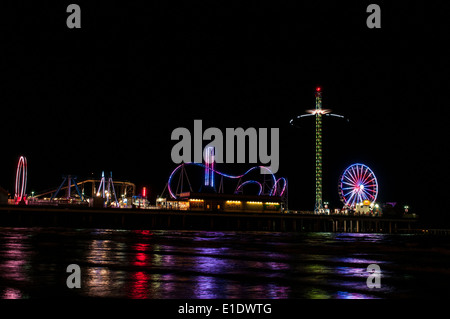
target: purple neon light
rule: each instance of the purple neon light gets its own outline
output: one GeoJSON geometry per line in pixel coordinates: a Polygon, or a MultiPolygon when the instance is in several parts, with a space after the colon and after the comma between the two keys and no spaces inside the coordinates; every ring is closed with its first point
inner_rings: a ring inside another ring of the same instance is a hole
{"type": "Polygon", "coordinates": [[[278,189],[277,187],[280,181],[282,180],[283,182],[283,186],[279,195],[279,196],[283,196],[284,193],[286,189],[287,183],[286,184],[286,179],[282,177],[281,177],[277,179],[273,188],[272,189],[272,194],[270,195],[277,195],[276,193],[278,189]]]}
{"type": "Polygon", "coordinates": [[[235,179],[241,178],[253,170],[258,169],[264,169],[270,173],[272,177],[273,181],[273,185],[272,189],[269,194],[272,195],[274,194],[274,188],[276,189],[277,180],[276,180],[275,176],[271,171],[270,169],[264,166],[255,166],[246,171],[244,174],[238,175],[231,175],[220,172],[213,168],[207,168],[207,166],[201,163],[189,162],[187,163],[183,163],[179,165],[174,169],[169,177],[168,182],[168,188],[170,196],[175,199],[177,198],[173,192],[171,188],[171,182],[174,175],[183,165],[196,165],[212,171],[213,172],[225,177],[235,179]]]}
{"type": "Polygon", "coordinates": [[[170,196],[174,199],[176,199],[176,197],[173,193],[170,186],[172,178],[176,171],[184,165],[184,163],[183,163],[179,165],[174,169],[169,177],[168,182],[168,190],[170,194],[170,196]]]}
{"type": "Polygon", "coordinates": [[[209,186],[214,187],[214,155],[215,150],[214,147],[209,147],[205,149],[206,153],[205,160],[206,165],[205,170],[205,186],[209,186]]]}
{"type": "Polygon", "coordinates": [[[240,184],[237,188],[235,192],[235,194],[245,185],[247,184],[254,183],[258,185],[259,187],[259,191],[258,195],[261,195],[263,187],[262,187],[261,183],[257,182],[259,181],[252,180],[248,180],[250,181],[246,181],[240,184]]]}

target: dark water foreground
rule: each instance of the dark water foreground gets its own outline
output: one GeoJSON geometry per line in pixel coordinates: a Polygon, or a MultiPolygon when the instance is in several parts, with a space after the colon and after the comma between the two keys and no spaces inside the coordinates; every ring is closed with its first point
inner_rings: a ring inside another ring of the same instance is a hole
{"type": "Polygon", "coordinates": [[[307,298],[423,298],[438,299],[450,297],[450,243],[448,237],[422,235],[326,233],[227,232],[122,230],[102,229],[34,228],[17,228],[1,227],[0,232],[0,298],[106,297],[121,298],[196,298],[307,298]],[[66,284],[67,274],[66,267],[70,264],[78,264],[81,269],[81,288],[69,289],[66,284]],[[378,264],[381,269],[381,288],[367,288],[368,264],[378,264]]]}

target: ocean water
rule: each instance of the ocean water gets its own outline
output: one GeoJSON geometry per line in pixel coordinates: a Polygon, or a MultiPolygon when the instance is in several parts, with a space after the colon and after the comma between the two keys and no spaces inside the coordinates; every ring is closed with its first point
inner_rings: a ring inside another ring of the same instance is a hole
{"type": "Polygon", "coordinates": [[[0,298],[7,299],[85,297],[99,298],[103,297],[133,299],[143,298],[156,299],[209,299],[224,298],[257,299],[263,298],[286,299],[298,298],[307,299],[371,299],[375,298],[388,299],[418,298],[431,299],[449,298],[450,268],[450,238],[425,235],[408,235],[323,233],[228,232],[51,228],[12,228],[0,227],[0,298]],[[67,288],[67,278],[72,274],[66,270],[71,263],[80,266],[80,288],[67,288]],[[367,282],[371,273],[366,270],[371,263],[380,267],[379,287],[369,288],[367,282]]]}

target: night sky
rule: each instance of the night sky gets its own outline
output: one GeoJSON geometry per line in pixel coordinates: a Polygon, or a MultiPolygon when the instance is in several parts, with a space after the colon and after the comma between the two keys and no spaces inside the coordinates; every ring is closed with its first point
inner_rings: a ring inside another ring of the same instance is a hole
{"type": "MultiPolygon", "coordinates": [[[[413,212],[437,221],[448,221],[449,176],[448,115],[449,66],[445,12],[437,2],[415,1],[349,1],[343,2],[265,1],[185,1],[183,5],[163,1],[109,2],[75,1],[81,8],[81,29],[67,29],[66,22],[68,1],[22,1],[2,8],[0,22],[2,36],[0,74],[2,80],[0,94],[2,144],[0,162],[0,185],[13,193],[16,162],[21,154],[28,158],[28,190],[37,192],[59,186],[65,174],[78,175],[79,180],[91,177],[99,178],[101,171],[113,171],[113,179],[133,181],[138,187],[147,186],[152,200],[161,192],[175,165],[169,153],[176,142],[171,140],[171,132],[178,127],[185,127],[193,132],[193,119],[203,119],[203,127],[280,128],[280,168],[277,174],[289,179],[289,209],[312,210],[314,206],[314,117],[306,118],[301,128],[290,127],[289,120],[314,107],[316,85],[323,89],[323,107],[350,118],[349,122],[324,118],[323,161],[324,199],[338,207],[337,182],[340,174],[350,164],[360,162],[369,166],[376,174],[379,184],[379,201],[408,204],[413,212]],[[381,6],[381,29],[368,29],[366,7],[373,2],[381,6]]],[[[217,169],[238,175],[251,166],[218,164],[217,169]]]]}

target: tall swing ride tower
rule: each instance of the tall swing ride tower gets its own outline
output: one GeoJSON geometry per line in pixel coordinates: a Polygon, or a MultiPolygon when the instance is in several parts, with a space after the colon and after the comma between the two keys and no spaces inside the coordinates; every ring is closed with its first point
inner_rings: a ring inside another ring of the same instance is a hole
{"type": "Polygon", "coordinates": [[[315,113],[315,206],[314,210],[316,213],[323,210],[322,187],[322,116],[323,112],[322,107],[322,93],[320,87],[317,87],[315,95],[316,104],[315,113]]]}
{"type": "MultiPolygon", "coordinates": [[[[315,116],[315,202],[314,213],[322,213],[324,209],[323,205],[322,190],[322,116],[332,116],[340,118],[345,118],[342,115],[332,114],[330,109],[322,109],[322,91],[320,87],[317,86],[315,94],[315,109],[310,110],[306,110],[307,114],[297,116],[297,120],[298,119],[309,116],[315,116]]],[[[294,119],[291,119],[289,124],[294,125],[294,119]]]]}

